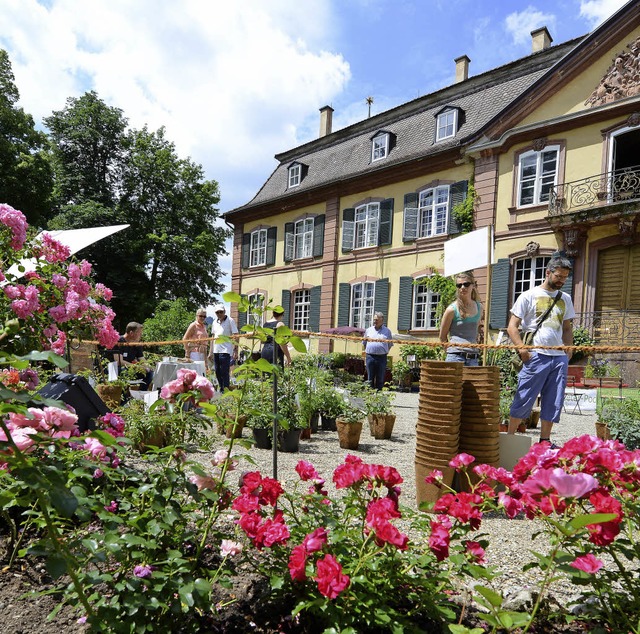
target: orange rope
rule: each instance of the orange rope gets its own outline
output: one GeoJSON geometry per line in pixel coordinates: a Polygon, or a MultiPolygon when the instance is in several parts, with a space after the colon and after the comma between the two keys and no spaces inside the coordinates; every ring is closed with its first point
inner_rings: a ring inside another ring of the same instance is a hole
{"type": "MultiPolygon", "coordinates": [[[[504,349],[511,350],[530,349],[559,350],[564,351],[569,349],[576,351],[599,353],[610,352],[640,352],[640,346],[580,346],[576,345],[566,346],[515,345],[511,344],[498,345],[492,344],[467,343],[437,342],[422,340],[389,339],[383,340],[367,338],[360,336],[331,334],[327,333],[303,331],[291,331],[294,335],[305,338],[331,339],[357,342],[361,343],[365,341],[380,341],[402,345],[416,345],[434,348],[462,347],[480,350],[497,350],[504,349]]],[[[209,337],[200,339],[157,341],[144,341],[133,343],[117,343],[118,347],[136,346],[155,347],[170,345],[183,345],[189,342],[206,342],[213,341],[216,337],[209,337]]],[[[249,333],[241,333],[227,337],[232,340],[257,338],[249,333]]],[[[88,340],[84,343],[98,345],[98,341],[88,340]]]]}

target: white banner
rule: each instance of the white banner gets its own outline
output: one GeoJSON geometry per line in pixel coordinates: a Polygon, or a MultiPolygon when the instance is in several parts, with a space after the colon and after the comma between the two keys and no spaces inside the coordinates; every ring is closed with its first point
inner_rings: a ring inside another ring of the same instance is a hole
{"type": "Polygon", "coordinates": [[[492,260],[492,254],[490,251],[490,233],[491,227],[484,227],[448,241],[444,243],[444,276],[450,276],[465,271],[487,266],[492,260]]]}
{"type": "Polygon", "coordinates": [[[597,389],[588,389],[570,388],[565,391],[564,408],[567,413],[575,413],[596,412],[597,389]]]}

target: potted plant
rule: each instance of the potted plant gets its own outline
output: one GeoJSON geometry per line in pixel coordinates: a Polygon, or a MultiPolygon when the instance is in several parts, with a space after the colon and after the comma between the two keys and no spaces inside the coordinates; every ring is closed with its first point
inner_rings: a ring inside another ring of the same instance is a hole
{"type": "Polygon", "coordinates": [[[228,438],[240,438],[244,427],[248,420],[248,416],[239,412],[238,399],[235,395],[241,393],[230,391],[226,391],[213,401],[218,433],[223,434],[228,438]]]}
{"type": "Polygon", "coordinates": [[[406,361],[400,360],[393,361],[391,372],[392,372],[392,377],[395,383],[401,391],[405,391],[411,388],[412,380],[412,369],[406,361]]]}
{"type": "Polygon", "coordinates": [[[322,429],[326,431],[336,431],[336,420],[344,411],[346,404],[343,395],[330,385],[324,385],[318,391],[318,398],[321,404],[321,421],[322,429]]]}
{"type": "Polygon", "coordinates": [[[297,452],[299,449],[299,443],[302,431],[308,427],[307,422],[304,417],[300,407],[300,402],[295,379],[295,373],[286,368],[278,385],[278,409],[277,413],[278,431],[278,447],[280,451],[287,452],[297,452]]]}
{"type": "Polygon", "coordinates": [[[377,439],[390,439],[395,422],[396,417],[392,410],[393,393],[386,389],[380,390],[374,390],[368,387],[363,392],[363,396],[365,412],[367,416],[372,436],[377,439]]]}
{"type": "Polygon", "coordinates": [[[632,396],[626,396],[622,398],[601,397],[597,410],[598,420],[596,424],[596,435],[605,441],[612,438],[624,444],[627,449],[632,450],[640,448],[640,398],[632,396]]]}
{"type": "Polygon", "coordinates": [[[584,387],[621,387],[621,368],[616,364],[606,359],[598,360],[590,358],[589,359],[584,369],[584,376],[583,381],[584,387]]]}
{"type": "Polygon", "coordinates": [[[364,418],[364,413],[361,409],[345,403],[342,413],[336,419],[336,423],[339,440],[339,444],[341,448],[354,450],[358,449],[364,418]]]}

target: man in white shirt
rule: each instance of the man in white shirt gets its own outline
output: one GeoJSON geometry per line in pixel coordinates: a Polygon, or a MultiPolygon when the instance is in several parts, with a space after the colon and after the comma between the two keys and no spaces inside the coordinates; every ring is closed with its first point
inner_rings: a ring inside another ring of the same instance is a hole
{"type": "Polygon", "coordinates": [[[213,359],[216,377],[218,382],[220,391],[223,392],[230,384],[230,370],[231,360],[237,361],[238,347],[236,341],[217,342],[217,339],[222,336],[229,337],[239,332],[235,321],[230,317],[226,315],[226,310],[224,306],[220,304],[214,307],[214,311],[216,316],[212,324],[212,336],[215,337],[211,344],[209,357],[213,359]]]}
{"type": "MultiPolygon", "coordinates": [[[[571,346],[573,342],[572,320],[575,314],[571,297],[560,290],[566,281],[572,268],[569,260],[563,257],[553,257],[547,265],[544,283],[519,295],[511,311],[511,316],[507,330],[513,345],[523,345],[520,332],[534,332],[538,326],[532,345],[549,346],[571,346]],[[544,321],[540,320],[552,305],[544,321]]],[[[572,350],[532,349],[523,349],[518,352],[524,364],[518,378],[518,386],[510,411],[509,434],[514,434],[521,420],[529,415],[537,397],[541,396],[541,432],[540,441],[550,441],[552,425],[558,422],[561,414],[567,378],[568,362],[572,350]]]]}
{"type": "Polygon", "coordinates": [[[365,361],[368,379],[370,386],[375,389],[380,390],[384,387],[384,382],[387,364],[387,356],[393,343],[387,341],[392,339],[392,334],[389,328],[384,325],[384,314],[380,312],[375,312],[373,318],[373,325],[365,330],[363,345],[365,353],[365,361]]]}

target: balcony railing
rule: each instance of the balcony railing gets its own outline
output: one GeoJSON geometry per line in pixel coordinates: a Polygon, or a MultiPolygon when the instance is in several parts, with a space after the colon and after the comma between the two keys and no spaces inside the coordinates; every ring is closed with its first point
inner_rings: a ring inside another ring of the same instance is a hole
{"type": "Polygon", "coordinates": [[[601,311],[577,314],[573,321],[574,326],[581,326],[587,330],[597,345],[626,346],[640,346],[640,310],[620,310],[618,311],[601,311]]]}
{"type": "Polygon", "coordinates": [[[610,205],[640,200],[640,166],[605,173],[558,185],[551,189],[549,200],[549,215],[554,216],[591,208],[600,208],[610,205]]]}

